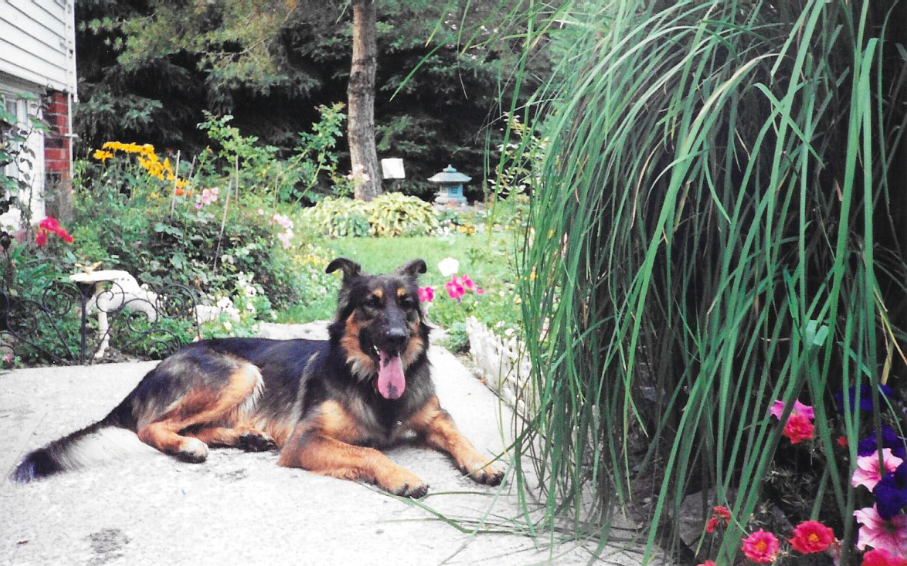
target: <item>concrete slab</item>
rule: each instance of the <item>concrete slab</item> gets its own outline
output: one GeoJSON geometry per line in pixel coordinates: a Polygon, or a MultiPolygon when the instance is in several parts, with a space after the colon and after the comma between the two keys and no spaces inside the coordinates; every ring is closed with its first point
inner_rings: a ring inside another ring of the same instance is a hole
{"type": "MultiPolygon", "coordinates": [[[[446,456],[413,445],[388,450],[389,458],[415,472],[432,486],[429,495],[417,504],[390,496],[370,486],[327,478],[304,471],[277,467],[277,453],[246,453],[231,449],[213,450],[204,465],[183,464],[150,449],[135,457],[25,485],[12,484],[8,477],[15,464],[28,451],[104,417],[155,363],[133,363],[76,367],[27,369],[0,373],[0,470],[5,476],[0,482],[0,564],[304,564],[333,565],[384,564],[407,565],[456,564],[586,564],[592,559],[593,542],[552,545],[559,535],[544,534],[537,540],[511,533],[463,533],[437,517],[461,521],[467,529],[484,523],[489,531],[507,531],[520,526],[520,511],[511,482],[500,489],[478,486],[460,475],[446,456]]],[[[511,413],[449,353],[434,347],[431,357],[440,398],[466,435],[486,454],[499,454],[508,442],[498,423],[510,423],[511,413]]],[[[640,565],[643,551],[637,548],[607,548],[598,564],[640,565]]]]}

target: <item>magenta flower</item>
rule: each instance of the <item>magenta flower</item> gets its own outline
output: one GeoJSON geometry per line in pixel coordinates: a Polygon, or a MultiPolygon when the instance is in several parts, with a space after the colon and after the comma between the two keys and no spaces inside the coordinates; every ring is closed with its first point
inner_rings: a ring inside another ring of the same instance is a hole
{"type": "Polygon", "coordinates": [[[899,558],[907,558],[907,515],[899,514],[888,520],[883,519],[878,512],[876,506],[865,508],[854,511],[854,515],[860,526],[857,543],[857,548],[862,551],[868,546],[878,550],[883,550],[899,558]]]}
{"type": "MultiPolygon", "coordinates": [[[[815,417],[814,411],[812,407],[801,403],[797,400],[794,401],[794,406],[791,412],[791,416],[799,414],[806,416],[809,420],[813,420],[815,417]]],[[[771,415],[780,420],[783,414],[785,403],[781,400],[776,400],[770,412],[771,415]]]]}
{"type": "Polygon", "coordinates": [[[421,302],[432,302],[434,295],[434,291],[431,286],[427,286],[418,288],[418,297],[421,302]]]}
{"type": "MultiPolygon", "coordinates": [[[[857,467],[852,477],[852,483],[853,487],[863,486],[872,492],[883,476],[883,472],[880,468],[880,459],[877,453],[865,456],[861,456],[857,458],[857,467]]],[[[884,448],[882,451],[882,459],[885,469],[889,473],[893,473],[904,461],[893,454],[890,448],[884,448]]]]}
{"type": "Polygon", "coordinates": [[[453,276],[449,282],[445,283],[445,287],[447,290],[450,297],[454,299],[458,302],[460,302],[461,298],[465,293],[465,290],[461,283],[459,277],[453,276]]]}
{"type": "Polygon", "coordinates": [[[467,289],[475,293],[480,295],[484,294],[484,290],[480,288],[471,280],[467,274],[464,274],[460,279],[461,284],[467,289]]]}

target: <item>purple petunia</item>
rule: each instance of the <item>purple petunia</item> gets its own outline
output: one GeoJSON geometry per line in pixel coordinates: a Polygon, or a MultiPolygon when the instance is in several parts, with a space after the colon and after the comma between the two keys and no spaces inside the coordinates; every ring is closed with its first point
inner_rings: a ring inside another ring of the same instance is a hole
{"type": "MultiPolygon", "coordinates": [[[[881,428],[882,448],[891,448],[892,454],[902,459],[907,460],[907,439],[898,435],[889,425],[882,423],[881,428]]],[[[877,442],[876,431],[874,430],[865,438],[860,440],[857,447],[858,455],[863,456],[877,453],[879,448],[877,442]]]]}
{"type": "Polygon", "coordinates": [[[876,498],[878,514],[883,518],[887,520],[892,518],[898,514],[907,504],[907,463],[903,463],[892,473],[885,473],[875,486],[873,493],[876,498]]]}
{"type": "MultiPolygon", "coordinates": [[[[872,390],[870,385],[862,385],[860,388],[860,399],[859,408],[863,411],[869,411],[873,410],[873,405],[872,390]]],[[[843,413],[845,409],[843,391],[838,391],[834,396],[838,412],[843,413]]],[[[888,386],[880,383],[879,388],[879,393],[884,396],[889,398],[893,397],[893,390],[888,386]]],[[[848,388],[849,406],[853,408],[856,402],[856,388],[852,386],[848,388]]]]}

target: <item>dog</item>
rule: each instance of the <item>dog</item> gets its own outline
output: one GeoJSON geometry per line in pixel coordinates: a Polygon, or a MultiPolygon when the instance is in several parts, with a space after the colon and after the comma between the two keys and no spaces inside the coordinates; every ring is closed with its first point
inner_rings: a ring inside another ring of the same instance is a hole
{"type": "Polygon", "coordinates": [[[28,454],[13,472],[13,480],[23,483],[91,464],[103,454],[123,448],[123,435],[137,435],[142,442],[185,462],[204,463],[211,447],[232,447],[250,451],[279,450],[279,466],[300,468],[332,477],[372,483],[395,495],[418,498],[427,494],[428,485],[411,472],[393,463],[379,450],[414,436],[429,447],[448,453],[462,472],[478,483],[497,486],[505,476],[501,468],[481,455],[458,429],[435,395],[428,357],[429,329],[418,296],[418,275],[426,272],[426,263],[420,259],[407,262],[390,275],[366,275],[358,263],[339,257],[328,264],[326,273],[343,272],[336,314],[329,328],[329,340],[279,340],[236,338],[204,340],[181,348],[150,371],[117,407],[100,421],[28,454]]]}

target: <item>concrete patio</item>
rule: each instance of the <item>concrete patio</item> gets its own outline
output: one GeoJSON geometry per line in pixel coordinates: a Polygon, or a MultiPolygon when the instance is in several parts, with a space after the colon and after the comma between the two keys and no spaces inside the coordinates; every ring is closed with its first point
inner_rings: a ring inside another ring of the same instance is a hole
{"type": "MultiPolygon", "coordinates": [[[[542,533],[536,539],[513,533],[524,525],[512,480],[499,489],[480,486],[461,476],[445,455],[409,445],[387,451],[391,459],[413,471],[431,485],[429,496],[416,503],[392,497],[370,486],[322,477],[302,470],[277,467],[277,453],[246,453],[231,449],[213,450],[206,464],[183,464],[148,448],[140,456],[23,485],[10,482],[7,476],[26,452],[105,416],[155,363],[153,362],[14,370],[0,375],[0,468],[5,476],[0,482],[0,564],[289,564],[348,565],[371,564],[420,565],[447,564],[587,564],[591,560],[602,564],[638,565],[644,555],[640,546],[606,548],[597,561],[593,557],[595,542],[561,541],[562,536],[542,533]],[[440,517],[461,522],[462,528],[496,532],[462,532],[440,517]]],[[[480,450],[490,455],[501,453],[507,443],[511,412],[451,354],[434,347],[431,358],[441,401],[480,450]]],[[[634,530],[619,533],[632,538],[634,530]]]]}

